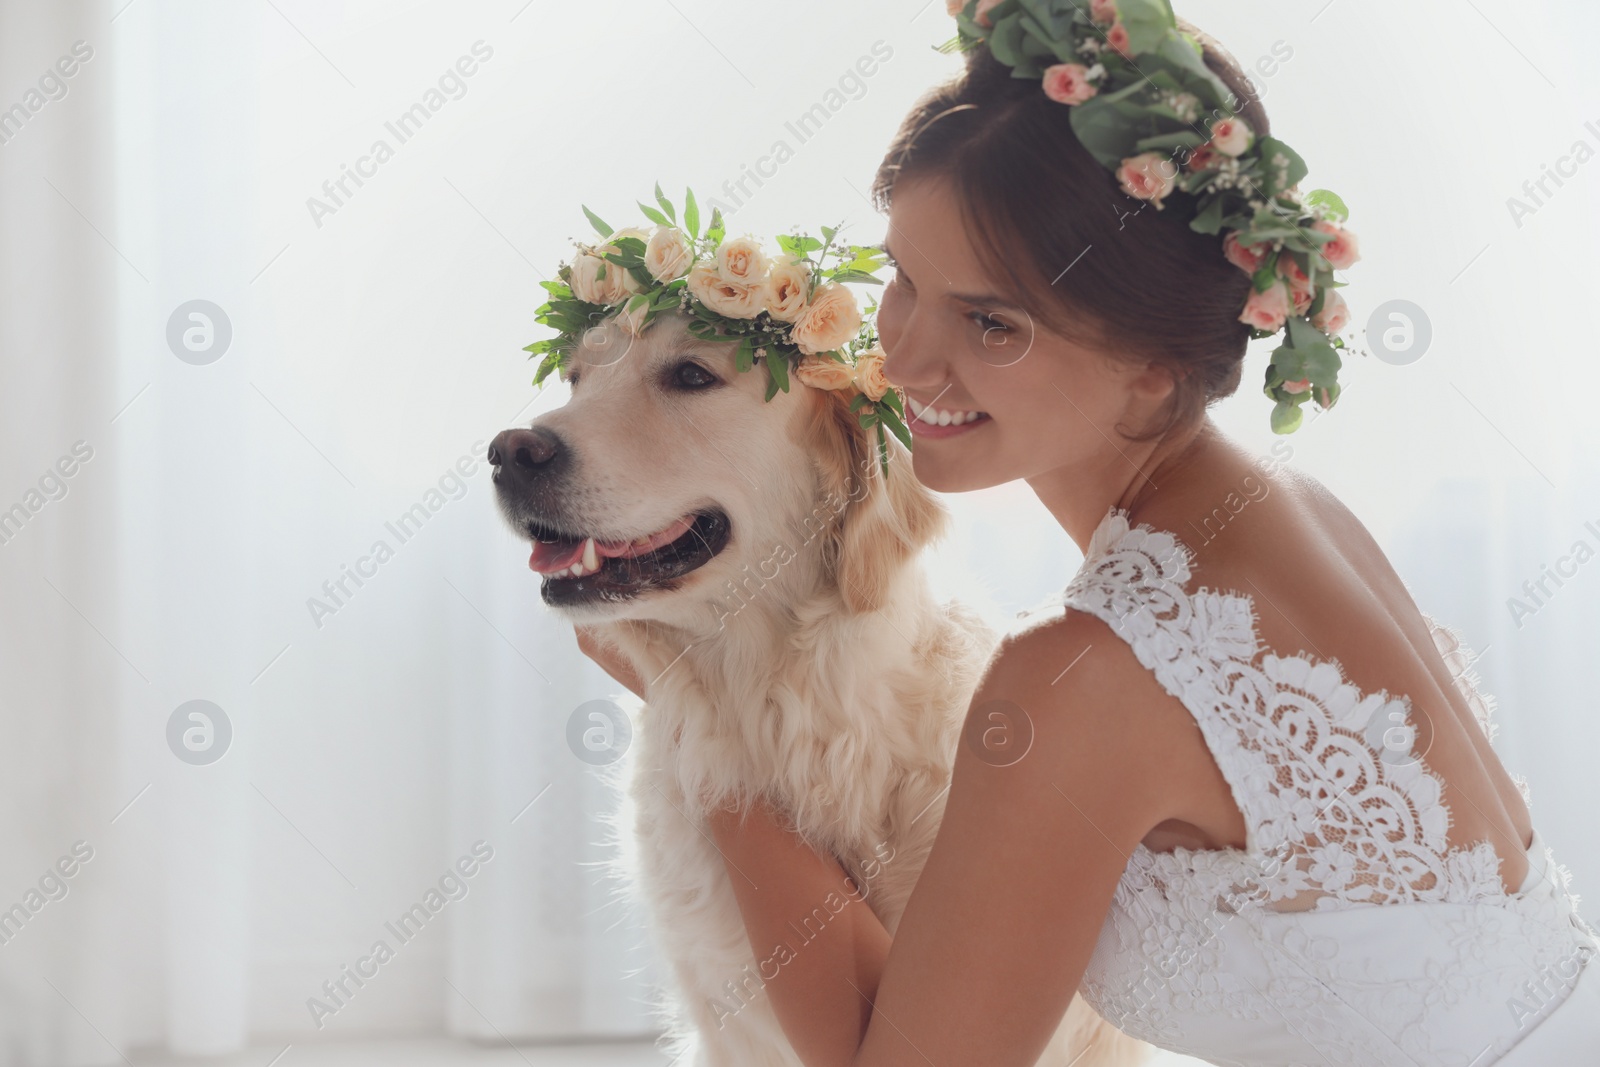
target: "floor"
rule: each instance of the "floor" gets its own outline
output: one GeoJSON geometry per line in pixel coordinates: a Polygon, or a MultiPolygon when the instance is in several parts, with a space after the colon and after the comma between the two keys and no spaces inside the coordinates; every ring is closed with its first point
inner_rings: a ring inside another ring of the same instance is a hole
{"type": "MultiPolygon", "coordinates": [[[[464,1064],[474,1067],[667,1067],[669,1061],[647,1042],[546,1046],[483,1046],[447,1038],[415,1038],[411,1039],[350,1041],[273,1047],[259,1046],[234,1056],[204,1059],[180,1058],[159,1054],[136,1055],[132,1061],[139,1067],[266,1067],[457,1067],[464,1064]]],[[[1158,1052],[1143,1067],[1205,1067],[1202,1061],[1158,1052]]]]}

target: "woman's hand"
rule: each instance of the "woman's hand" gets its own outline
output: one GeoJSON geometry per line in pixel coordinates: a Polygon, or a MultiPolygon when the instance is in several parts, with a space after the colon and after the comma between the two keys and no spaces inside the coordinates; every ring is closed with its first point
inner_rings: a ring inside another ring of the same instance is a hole
{"type": "Polygon", "coordinates": [[[603,642],[597,637],[593,628],[580,625],[575,627],[577,642],[580,651],[603,668],[610,676],[644,700],[646,684],[615,645],[603,642]]]}

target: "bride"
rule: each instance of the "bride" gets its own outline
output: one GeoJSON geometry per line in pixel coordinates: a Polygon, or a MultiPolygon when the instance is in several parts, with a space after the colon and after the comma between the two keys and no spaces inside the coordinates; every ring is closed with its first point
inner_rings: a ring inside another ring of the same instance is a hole
{"type": "MultiPolygon", "coordinates": [[[[1361,522],[1309,475],[1262,470],[1208,418],[1208,405],[1237,391],[1247,340],[1284,333],[1264,383],[1275,431],[1293,432],[1306,402],[1333,407],[1347,314],[1333,275],[1358,257],[1338,196],[1298,190],[1305,164],[1278,139],[1232,57],[1155,0],[952,0],[966,71],[919,101],[889,149],[874,186],[896,271],[878,314],[888,377],[910,402],[916,477],[937,491],[964,492],[1023,478],[1086,557],[1053,610],[1035,613],[996,651],[974,700],[937,841],[893,941],[868,909],[853,909],[766,987],[792,1045],[808,1067],[1032,1064],[1076,991],[1126,1033],[1217,1064],[1502,1067],[1600,1062],[1600,938],[1578,915],[1564,875],[1535,830],[1525,794],[1490,747],[1489,699],[1452,665],[1468,658],[1454,631],[1424,615],[1361,522]],[[1029,736],[1021,759],[986,748],[992,726],[1029,736]]],[[[777,943],[792,916],[850,883],[839,863],[800,842],[779,812],[758,808],[713,819],[753,947],[777,943]]]]}

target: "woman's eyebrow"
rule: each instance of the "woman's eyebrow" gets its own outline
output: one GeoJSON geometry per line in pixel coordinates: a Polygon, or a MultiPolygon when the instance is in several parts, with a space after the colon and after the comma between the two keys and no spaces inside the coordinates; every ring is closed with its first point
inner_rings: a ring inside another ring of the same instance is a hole
{"type": "Polygon", "coordinates": [[[975,306],[1009,310],[1021,312],[1026,311],[1022,306],[1008,299],[997,294],[988,293],[968,294],[948,292],[944,294],[947,298],[963,303],[975,306]]]}

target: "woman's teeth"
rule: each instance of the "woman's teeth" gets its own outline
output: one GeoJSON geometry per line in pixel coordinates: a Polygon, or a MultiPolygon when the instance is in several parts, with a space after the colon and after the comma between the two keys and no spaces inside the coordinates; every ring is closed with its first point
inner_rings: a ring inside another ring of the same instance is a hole
{"type": "Polygon", "coordinates": [[[921,405],[914,400],[907,398],[913,418],[918,419],[932,425],[948,426],[961,424],[975,420],[986,413],[978,411],[945,410],[921,405]]]}

